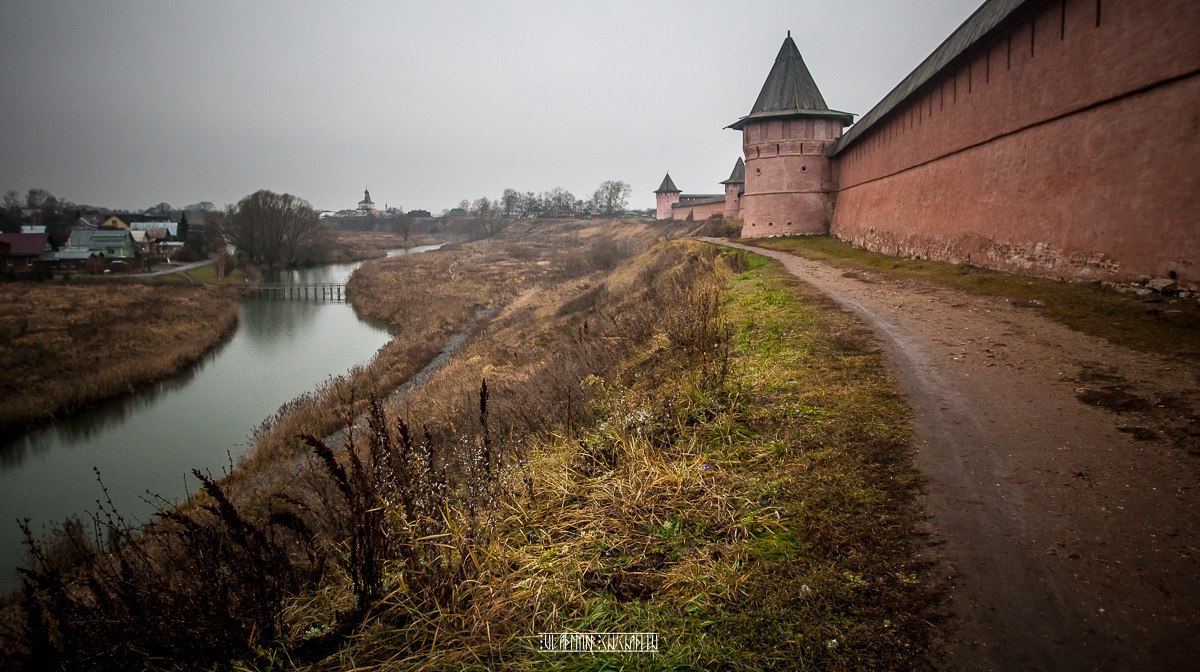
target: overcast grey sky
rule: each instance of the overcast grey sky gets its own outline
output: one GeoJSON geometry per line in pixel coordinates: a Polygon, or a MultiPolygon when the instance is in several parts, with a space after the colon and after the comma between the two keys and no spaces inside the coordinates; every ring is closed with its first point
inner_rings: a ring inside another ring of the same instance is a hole
{"type": "Polygon", "coordinates": [[[321,209],[352,208],[367,186],[377,204],[441,211],[464,198],[497,197],[505,187],[542,192],[558,185],[586,198],[603,179],[621,179],[633,186],[632,207],[649,207],[665,170],[685,192],[717,192],[740,153],[740,133],[722,128],[748,112],[789,29],[830,107],[863,115],[973,12],[982,0],[819,0],[654,2],[646,0],[479,2],[316,2],[48,0],[0,0],[0,190],[40,187],[73,202],[135,210],[163,201],[180,206],[208,199],[222,206],[261,188],[294,193],[321,209]]]}

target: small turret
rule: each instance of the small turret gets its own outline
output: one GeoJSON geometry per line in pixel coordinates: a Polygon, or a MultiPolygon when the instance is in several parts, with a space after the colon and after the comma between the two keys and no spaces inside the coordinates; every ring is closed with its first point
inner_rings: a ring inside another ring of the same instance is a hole
{"type": "Polygon", "coordinates": [[[672,219],[672,205],[679,202],[680,198],[681,192],[674,184],[668,172],[664,178],[659,188],[655,191],[657,204],[656,215],[656,220],[663,220],[672,219]]]}
{"type": "Polygon", "coordinates": [[[745,165],[743,159],[739,157],[736,162],[729,178],[721,183],[725,186],[725,211],[723,216],[728,220],[738,219],[741,213],[741,199],[745,186],[745,165]]]}

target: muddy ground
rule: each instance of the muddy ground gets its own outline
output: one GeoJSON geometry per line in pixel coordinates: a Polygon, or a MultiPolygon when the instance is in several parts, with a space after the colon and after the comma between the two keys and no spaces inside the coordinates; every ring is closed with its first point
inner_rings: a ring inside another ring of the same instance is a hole
{"type": "Polygon", "coordinates": [[[849,271],[775,251],[753,248],[754,252],[779,259],[791,271],[857,313],[875,332],[914,412],[914,464],[922,475],[929,536],[921,551],[933,561],[931,579],[947,582],[949,598],[935,621],[939,637],[930,664],[946,670],[1022,670],[1195,669],[1200,643],[1200,362],[1135,352],[1071,330],[1039,315],[1036,307],[862,271],[849,271]]]}

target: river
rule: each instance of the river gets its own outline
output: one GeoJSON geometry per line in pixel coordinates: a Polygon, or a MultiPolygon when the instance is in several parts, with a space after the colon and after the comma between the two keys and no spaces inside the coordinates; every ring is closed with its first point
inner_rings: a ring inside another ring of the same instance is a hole
{"type": "MultiPolygon", "coordinates": [[[[54,523],[95,510],[103,494],[94,470],[98,470],[118,511],[128,519],[146,521],[154,513],[147,491],[177,502],[196,489],[193,467],[220,475],[247,450],[249,434],[284,403],[369,360],[390,338],[385,328],[359,319],[348,304],[309,301],[252,299],[241,302],[238,325],[233,335],[205,358],[172,377],[79,415],[0,443],[0,593],[19,586],[15,568],[25,555],[17,520],[29,518],[34,532],[44,532],[54,523]]],[[[267,281],[290,283],[344,283],[359,264],[340,264],[285,272],[267,281]]],[[[411,248],[409,254],[436,249],[437,245],[411,248]]],[[[137,343],[129,343],[130,356],[137,356],[137,343]]]]}

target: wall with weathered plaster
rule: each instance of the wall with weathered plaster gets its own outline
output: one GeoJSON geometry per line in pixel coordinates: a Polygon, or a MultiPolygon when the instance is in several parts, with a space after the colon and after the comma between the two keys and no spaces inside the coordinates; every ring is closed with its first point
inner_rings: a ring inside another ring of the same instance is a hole
{"type": "Polygon", "coordinates": [[[1045,0],[1016,15],[992,37],[975,46],[836,156],[833,167],[839,187],[830,231],[841,238],[882,252],[974,263],[991,267],[1065,278],[1128,281],[1145,275],[1163,277],[1174,273],[1185,284],[1200,283],[1200,55],[1200,3],[1193,0],[1045,0]]]}
{"type": "Polygon", "coordinates": [[[656,220],[667,220],[672,218],[673,213],[672,206],[680,200],[680,192],[656,192],[656,220]]]}
{"type": "Polygon", "coordinates": [[[724,216],[725,208],[725,202],[719,202],[715,203],[698,205],[677,205],[673,210],[673,219],[680,221],[688,220],[690,214],[691,219],[695,221],[702,221],[714,215],[724,216]]]}
{"type": "Polygon", "coordinates": [[[723,217],[730,220],[735,220],[741,218],[741,207],[740,192],[744,187],[744,183],[731,183],[725,185],[725,192],[726,198],[723,213],[723,217]]]}
{"type": "Polygon", "coordinates": [[[832,166],[827,154],[832,144],[842,134],[841,122],[834,119],[799,117],[749,122],[742,132],[746,174],[745,191],[741,200],[744,238],[773,235],[828,233],[836,188],[832,166]]]}

